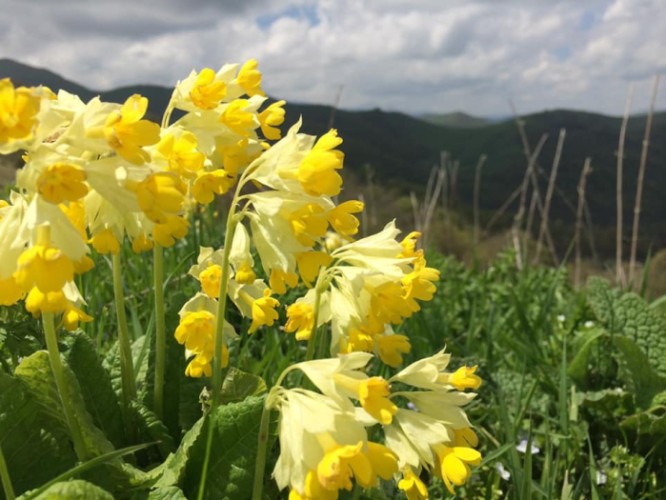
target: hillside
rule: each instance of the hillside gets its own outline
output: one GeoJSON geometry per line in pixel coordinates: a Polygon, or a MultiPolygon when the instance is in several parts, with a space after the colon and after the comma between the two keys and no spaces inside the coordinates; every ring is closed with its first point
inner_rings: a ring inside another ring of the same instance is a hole
{"type": "Polygon", "coordinates": [[[463,112],[451,112],[453,113],[435,114],[426,114],[416,117],[422,120],[436,125],[459,128],[476,128],[486,126],[492,123],[492,120],[484,118],[469,115],[463,112]]]}
{"type": "MultiPolygon", "coordinates": [[[[375,109],[363,111],[336,110],[334,124],[343,138],[347,167],[360,173],[369,164],[381,183],[398,188],[404,192],[423,190],[431,168],[439,163],[441,151],[445,151],[460,164],[457,198],[463,210],[471,205],[474,168],[481,153],[487,156],[481,187],[481,207],[489,214],[496,210],[521,182],[526,164],[519,135],[513,122],[490,123],[480,127],[446,127],[403,114],[375,109]]],[[[592,159],[593,171],[588,181],[587,196],[590,214],[602,246],[605,239],[613,240],[615,219],[615,182],[616,152],[621,120],[615,117],[570,110],[553,110],[523,117],[530,142],[534,148],[542,134],[549,134],[538,164],[546,177],[551,167],[559,130],[564,127],[567,132],[557,183],[560,194],[554,198],[552,213],[555,228],[562,227],[565,235],[570,233],[574,220],[571,204],[576,202],[576,188],[584,160],[589,155],[592,159]]],[[[663,215],[666,211],[666,198],[660,192],[666,185],[666,112],[655,115],[652,130],[645,182],[642,214],[642,250],[646,250],[650,244],[657,247],[666,247],[666,227],[663,223],[663,215]]],[[[150,99],[149,111],[155,120],[160,116],[171,94],[171,89],[158,86],[133,86],[102,92],[88,90],[49,71],[32,68],[3,58],[0,62],[0,78],[8,76],[19,84],[36,85],[42,82],[54,89],[62,88],[87,98],[100,94],[103,100],[121,101],[137,91],[150,99]]],[[[635,187],[645,123],[645,116],[635,116],[630,119],[625,146],[625,226],[629,235],[633,210],[635,187]]],[[[304,122],[303,130],[314,135],[325,132],[330,122],[331,108],[327,106],[288,103],[286,124],[292,124],[302,115],[304,122]]]]}

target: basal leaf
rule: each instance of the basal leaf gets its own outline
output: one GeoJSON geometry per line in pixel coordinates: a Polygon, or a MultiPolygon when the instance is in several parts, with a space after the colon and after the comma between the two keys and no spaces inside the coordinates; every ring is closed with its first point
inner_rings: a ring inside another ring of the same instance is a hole
{"type": "Polygon", "coordinates": [[[584,383],[588,370],[588,365],[591,351],[601,336],[605,335],[605,331],[601,329],[595,329],[583,332],[577,343],[581,346],[577,348],[575,357],[569,364],[567,371],[567,374],[575,381],[580,384],[584,383]]]}
{"type": "Polygon", "coordinates": [[[19,500],[26,498],[33,500],[53,500],[74,499],[97,500],[113,500],[114,496],[107,491],[89,482],[82,480],[73,480],[56,483],[37,496],[33,497],[19,497],[19,500]]]}
{"type": "Polygon", "coordinates": [[[233,499],[250,497],[254,474],[254,466],[257,449],[257,441],[264,398],[250,397],[241,402],[222,405],[209,417],[193,447],[190,459],[187,464],[184,490],[188,498],[196,497],[205,452],[207,425],[214,425],[212,451],[207,478],[206,499],[233,499]]]}
{"type": "Polygon", "coordinates": [[[0,443],[15,491],[19,493],[31,488],[35,488],[68,469],[75,464],[76,458],[65,430],[57,427],[61,425],[49,415],[44,415],[42,407],[22,381],[0,372],[0,443]],[[44,457],[58,457],[58,460],[44,460],[44,457]]]}
{"type": "Polygon", "coordinates": [[[246,397],[253,396],[259,396],[267,392],[267,388],[263,379],[256,375],[231,367],[228,371],[226,376],[223,382],[221,400],[224,403],[243,401],[246,397]]]}
{"type": "Polygon", "coordinates": [[[102,366],[102,362],[92,341],[85,334],[79,333],[68,337],[69,348],[66,354],[68,364],[76,376],[87,409],[93,419],[94,423],[116,447],[123,447],[126,443],[122,414],[118,398],[112,384],[110,376],[106,369],[102,366]]]}
{"type": "Polygon", "coordinates": [[[618,358],[620,369],[636,398],[636,401],[640,408],[646,409],[650,406],[654,396],[666,389],[666,381],[653,369],[646,356],[643,352],[633,340],[621,335],[617,335],[613,338],[613,342],[621,354],[618,358]]]}
{"type": "Polygon", "coordinates": [[[202,417],[183,437],[179,447],[176,452],[170,455],[161,467],[162,469],[162,474],[155,484],[156,487],[163,488],[180,485],[184,476],[186,468],[193,446],[199,438],[203,427],[204,420],[202,417]]]}

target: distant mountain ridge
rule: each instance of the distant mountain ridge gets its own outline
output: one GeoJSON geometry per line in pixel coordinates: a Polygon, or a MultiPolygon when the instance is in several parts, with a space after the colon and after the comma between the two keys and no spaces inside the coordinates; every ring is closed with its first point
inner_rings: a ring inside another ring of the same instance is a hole
{"type": "Polygon", "coordinates": [[[426,121],[438,125],[456,128],[473,128],[482,127],[494,123],[494,121],[489,119],[470,115],[460,111],[455,111],[457,112],[438,114],[424,114],[416,117],[426,121]]]}
{"type": "MultiPolygon", "coordinates": [[[[460,164],[456,197],[463,206],[471,206],[475,164],[482,153],[487,156],[481,184],[481,208],[489,212],[496,211],[521,182],[526,164],[521,141],[513,121],[493,122],[463,114],[433,115],[428,119],[378,109],[359,111],[337,109],[334,125],[344,139],[345,165],[362,174],[366,165],[370,165],[381,183],[395,187],[407,193],[411,190],[422,192],[432,168],[439,163],[442,150],[460,164]],[[437,125],[438,117],[446,123],[437,125]],[[466,125],[453,125],[458,120],[466,125]]],[[[530,143],[534,147],[543,133],[548,136],[538,162],[543,174],[541,193],[545,193],[545,180],[550,170],[560,129],[565,128],[566,135],[557,182],[558,191],[564,196],[555,196],[551,212],[553,226],[562,225],[570,229],[573,224],[572,207],[577,200],[576,188],[585,157],[592,157],[593,172],[587,182],[587,201],[592,220],[600,238],[612,239],[615,220],[615,177],[616,155],[621,119],[582,111],[554,110],[522,116],[530,143]]],[[[641,219],[642,248],[666,246],[666,225],[662,222],[666,209],[666,140],[666,112],[654,114],[644,189],[641,219]]],[[[103,100],[122,102],[136,91],[148,97],[150,116],[158,120],[171,95],[172,89],[155,85],[131,86],[97,93],[48,71],[37,69],[6,59],[0,59],[0,78],[9,77],[18,84],[29,85],[45,84],[54,90],[62,88],[87,100],[98,94],[103,100]]],[[[646,117],[638,115],[629,120],[625,145],[624,220],[628,235],[633,213],[637,169],[639,164],[646,117]]],[[[331,106],[292,103],[288,102],[285,128],[302,117],[304,132],[319,135],[328,129],[332,113],[331,106]]]]}

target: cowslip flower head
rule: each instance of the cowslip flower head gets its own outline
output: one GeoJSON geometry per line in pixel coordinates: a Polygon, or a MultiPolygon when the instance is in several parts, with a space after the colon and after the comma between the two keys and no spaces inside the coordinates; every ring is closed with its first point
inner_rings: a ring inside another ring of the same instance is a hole
{"type": "Polygon", "coordinates": [[[15,88],[10,79],[0,79],[0,153],[9,153],[15,151],[23,146],[32,138],[34,130],[37,125],[37,115],[40,109],[40,99],[33,89],[22,87],[15,88]]]}
{"type": "Polygon", "coordinates": [[[281,132],[278,127],[284,123],[285,117],[284,105],[287,103],[283,100],[280,100],[271,104],[266,108],[260,112],[258,117],[262,133],[267,140],[279,140],[281,137],[281,132]]]}
{"type": "Polygon", "coordinates": [[[334,196],[340,193],[342,184],[342,177],[336,172],[342,168],[344,154],[336,148],[342,143],[342,139],[338,137],[336,130],[332,129],[320,138],[299,166],[296,175],[305,192],[314,196],[326,195],[334,196]]]}
{"type": "Polygon", "coordinates": [[[250,59],[243,64],[238,73],[236,80],[236,82],[248,96],[258,95],[263,96],[265,95],[261,87],[262,75],[258,68],[258,62],[254,59],[250,59]]]}
{"type": "Polygon", "coordinates": [[[428,497],[428,490],[426,485],[409,465],[406,465],[402,471],[402,478],[398,484],[398,488],[405,493],[408,500],[426,500],[428,497]]]}
{"type": "Polygon", "coordinates": [[[301,389],[288,390],[276,385],[269,395],[266,403],[268,408],[276,408],[280,412],[279,435],[281,452],[274,470],[275,479],[281,489],[288,486],[296,492],[292,498],[322,498],[317,493],[326,492],[334,495],[341,489],[351,490],[355,481],[363,488],[377,486],[378,478],[389,479],[397,470],[397,458],[386,446],[368,441],[366,432],[362,424],[353,413],[340,406],[338,401],[317,393],[301,389]]]}
{"type": "Polygon", "coordinates": [[[113,111],[109,114],[105,122],[103,132],[107,142],[121,157],[133,164],[140,165],[149,161],[150,155],[142,148],[159,142],[160,126],[148,120],[142,119],[146,112],[148,104],[147,98],[134,94],[128,98],[119,110],[113,111]]]}

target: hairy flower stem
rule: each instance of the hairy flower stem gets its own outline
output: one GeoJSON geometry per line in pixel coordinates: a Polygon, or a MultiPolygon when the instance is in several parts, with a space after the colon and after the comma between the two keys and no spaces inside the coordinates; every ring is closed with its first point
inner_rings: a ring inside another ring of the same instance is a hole
{"type": "Polygon", "coordinates": [[[123,407],[123,415],[125,427],[129,432],[133,427],[131,422],[130,405],[131,401],[136,398],[136,388],[132,354],[131,349],[129,331],[124,303],[125,303],[122,281],[122,266],[121,259],[119,254],[113,254],[112,259],[112,265],[114,296],[117,320],[122,387],[123,407]]]}
{"type": "Polygon", "coordinates": [[[211,405],[208,415],[208,428],[205,455],[201,473],[198,495],[199,500],[204,497],[206,480],[209,464],[214,430],[211,417],[219,405],[222,385],[222,350],[225,343],[224,327],[226,311],[228,282],[230,272],[229,259],[235,228],[239,221],[236,215],[239,193],[243,186],[242,178],[240,179],[230,207],[227,219],[222,262],[222,266],[216,322],[215,343],[212,366],[212,396],[211,405]]]}
{"type": "Polygon", "coordinates": [[[263,408],[262,413],[258,437],[257,450],[257,454],[255,464],[255,470],[253,488],[252,500],[261,500],[264,480],[266,460],[269,431],[270,413],[271,409],[265,403],[263,408]]]}
{"type": "Polygon", "coordinates": [[[89,458],[86,449],[81,432],[76,418],[74,409],[71,404],[72,398],[65,377],[65,371],[60,356],[57,340],[53,313],[43,312],[42,319],[46,343],[49,356],[49,360],[68,425],[76,454],[80,461],[84,461],[89,458]]]}
{"type": "Polygon", "coordinates": [[[163,252],[163,248],[156,243],[153,250],[154,280],[155,316],[155,360],[154,383],[154,412],[161,421],[163,418],[163,397],[166,354],[165,319],[165,313],[163,283],[164,277],[163,252]]]}
{"type": "Polygon", "coordinates": [[[0,479],[2,483],[5,497],[8,500],[15,500],[15,494],[9,473],[6,464],[3,452],[0,446],[0,479]]]}

